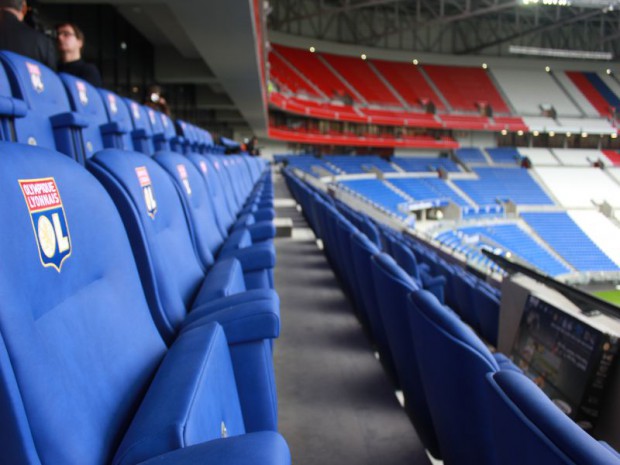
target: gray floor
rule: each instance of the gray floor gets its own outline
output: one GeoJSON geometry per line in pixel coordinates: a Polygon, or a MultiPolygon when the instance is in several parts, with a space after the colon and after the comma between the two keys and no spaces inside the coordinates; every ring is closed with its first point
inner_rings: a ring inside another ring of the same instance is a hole
{"type": "MultiPolygon", "coordinates": [[[[395,398],[392,389],[363,332],[322,253],[312,239],[277,238],[276,243],[278,263],[275,270],[276,288],[280,296],[282,329],[275,351],[275,362],[279,398],[280,430],[289,443],[294,465],[359,465],[426,465],[430,463],[411,424],[395,398]]],[[[292,218],[296,228],[307,228],[307,224],[294,207],[277,209],[278,216],[292,218]]],[[[276,197],[288,196],[286,189],[282,187],[281,180],[276,178],[276,197]]]]}

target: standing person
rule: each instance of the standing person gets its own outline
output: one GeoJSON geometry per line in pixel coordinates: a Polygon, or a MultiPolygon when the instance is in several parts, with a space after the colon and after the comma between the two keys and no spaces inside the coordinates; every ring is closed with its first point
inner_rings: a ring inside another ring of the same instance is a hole
{"type": "Polygon", "coordinates": [[[83,33],[77,25],[68,22],[56,25],[57,41],[57,45],[60,56],[60,62],[58,67],[58,71],[70,74],[80,78],[88,82],[95,87],[102,87],[102,80],[99,72],[96,66],[83,60],[81,54],[85,38],[83,33]]]}
{"type": "Polygon", "coordinates": [[[56,69],[56,55],[52,41],[48,37],[26,25],[23,21],[28,9],[27,4],[25,0],[0,0],[0,49],[8,50],[33,59],[38,61],[54,70],[56,69]]]}

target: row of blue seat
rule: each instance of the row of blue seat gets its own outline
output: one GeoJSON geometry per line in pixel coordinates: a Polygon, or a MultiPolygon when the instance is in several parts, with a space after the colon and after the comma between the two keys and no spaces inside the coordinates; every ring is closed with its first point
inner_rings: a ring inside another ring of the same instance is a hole
{"type": "Polygon", "coordinates": [[[5,142],[0,142],[0,174],[3,193],[2,212],[11,220],[3,230],[0,250],[5,260],[0,276],[0,374],[0,410],[4,428],[0,443],[0,462],[13,464],[56,463],[152,463],[190,464],[199,460],[235,464],[290,464],[288,447],[277,431],[277,398],[272,358],[273,340],[279,336],[279,300],[272,283],[275,264],[273,188],[266,163],[255,158],[207,154],[212,148],[205,131],[180,121],[177,133],[170,118],[68,75],[57,75],[41,64],[4,50],[0,55],[1,120],[5,142]]]}
{"type": "Polygon", "coordinates": [[[495,465],[532,463],[565,464],[620,464],[620,455],[604,444],[598,443],[569,419],[504,355],[491,353],[476,335],[449,307],[442,305],[435,295],[421,287],[396,261],[378,247],[381,233],[366,216],[356,225],[348,219],[353,217],[348,207],[311,188],[289,172],[285,172],[288,184],[315,233],[323,242],[326,255],[347,291],[351,292],[362,322],[366,324],[380,354],[381,361],[403,392],[407,411],[423,443],[433,456],[442,459],[447,465],[468,464],[495,465]]]}

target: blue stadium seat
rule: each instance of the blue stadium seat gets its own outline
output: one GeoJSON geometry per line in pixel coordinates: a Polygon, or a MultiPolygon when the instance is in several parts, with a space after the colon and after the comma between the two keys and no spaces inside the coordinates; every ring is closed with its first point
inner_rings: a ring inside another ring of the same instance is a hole
{"type": "Polygon", "coordinates": [[[419,289],[415,283],[397,264],[388,254],[381,253],[372,257],[372,273],[382,321],[386,331],[387,339],[405,400],[405,408],[421,439],[425,446],[435,458],[440,458],[442,453],[437,439],[422,382],[423,378],[421,370],[416,359],[416,351],[421,349],[415,346],[409,324],[407,305],[407,295],[419,289]]]}
{"type": "Polygon", "coordinates": [[[225,336],[214,314],[204,318],[202,324],[182,333],[168,350],[152,320],[120,216],[107,193],[85,169],[67,157],[45,149],[4,142],[0,144],[0,185],[4,186],[1,210],[12,220],[5,222],[0,249],[4,262],[0,270],[0,293],[4,302],[0,309],[0,408],[4,433],[0,437],[0,462],[17,465],[34,463],[133,464],[152,459],[163,464],[196,463],[194,459],[233,464],[287,464],[291,460],[285,443],[276,432],[247,434],[246,415],[236,391],[245,388],[237,371],[233,372],[228,345],[242,344],[245,338],[264,329],[255,327],[248,332],[243,312],[232,318],[234,309],[229,312],[225,336]]]}
{"type": "Polygon", "coordinates": [[[27,106],[25,102],[20,99],[13,98],[9,81],[3,66],[0,64],[0,140],[7,141],[12,141],[13,139],[15,119],[20,118],[25,116],[27,111],[27,106]]]}
{"type": "Polygon", "coordinates": [[[497,463],[504,465],[520,465],[530,463],[554,465],[620,465],[620,455],[594,439],[564,413],[531,381],[525,375],[508,371],[487,374],[489,399],[491,410],[493,441],[497,454],[497,463]]]}
{"type": "MultiPolygon", "coordinates": [[[[424,374],[422,381],[440,446],[443,460],[447,464],[475,464],[482,465],[497,464],[493,444],[489,402],[487,397],[485,375],[500,371],[500,364],[475,334],[448,308],[440,304],[434,296],[426,291],[412,292],[408,300],[410,326],[420,371],[424,374]]],[[[502,364],[507,363],[504,357],[502,364]]]]}

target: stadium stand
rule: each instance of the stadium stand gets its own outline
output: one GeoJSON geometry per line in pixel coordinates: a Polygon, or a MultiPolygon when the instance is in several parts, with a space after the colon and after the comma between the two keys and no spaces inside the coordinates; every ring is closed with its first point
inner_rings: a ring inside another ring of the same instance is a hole
{"type": "Polygon", "coordinates": [[[456,154],[459,159],[464,162],[469,163],[481,163],[488,164],[488,162],[482,151],[480,149],[472,147],[466,148],[460,148],[456,150],[456,154]]]}
{"type": "Polygon", "coordinates": [[[409,200],[401,196],[387,186],[383,181],[376,179],[364,179],[362,180],[344,180],[339,182],[340,185],[355,193],[360,196],[365,198],[367,202],[374,204],[383,209],[403,219],[406,215],[399,210],[398,205],[405,203],[409,200]]]}
{"type": "Polygon", "coordinates": [[[487,153],[491,158],[495,164],[505,164],[514,165],[519,163],[521,159],[520,153],[516,148],[508,147],[502,147],[500,148],[487,148],[485,149],[487,153]]]}
{"type": "Polygon", "coordinates": [[[515,224],[495,224],[487,226],[476,226],[459,228],[459,231],[468,236],[474,238],[478,237],[478,243],[493,247],[498,246],[504,250],[525,260],[544,272],[554,276],[563,274],[571,271],[542,246],[529,236],[527,232],[515,224]]]}
{"type": "Polygon", "coordinates": [[[569,166],[592,166],[598,159],[607,165],[612,164],[611,162],[604,153],[598,150],[590,149],[552,149],[556,157],[562,165],[569,166]]]}
{"type": "Polygon", "coordinates": [[[492,68],[491,73],[519,115],[528,116],[541,115],[541,105],[550,105],[554,108],[558,115],[580,117],[582,112],[568,99],[563,91],[554,80],[550,73],[541,70],[527,69],[514,69],[492,68]],[[536,82],[536,87],[531,86],[531,82],[536,82]]]}
{"type": "Polygon", "coordinates": [[[586,94],[582,88],[578,86],[576,81],[571,74],[571,72],[557,71],[553,71],[553,75],[567,95],[574,101],[582,112],[584,116],[589,117],[608,116],[608,111],[601,111],[599,105],[594,105],[595,100],[593,101],[590,95],[586,94]]]}
{"type": "Polygon", "coordinates": [[[529,148],[519,147],[517,150],[522,157],[527,157],[531,161],[534,166],[556,166],[560,164],[559,160],[553,155],[552,151],[546,148],[529,148]]]}
{"type": "Polygon", "coordinates": [[[585,73],[577,71],[567,71],[565,74],[576,88],[580,91],[581,95],[589,102],[590,106],[596,110],[600,116],[608,117],[611,113],[611,105],[600,93],[588,78],[588,77],[585,73]]]}
{"type": "Polygon", "coordinates": [[[605,255],[600,249],[579,227],[568,214],[560,212],[552,213],[522,213],[522,217],[537,233],[541,237],[569,263],[580,271],[608,271],[615,270],[619,267],[605,255]]]}
{"type": "Polygon", "coordinates": [[[453,202],[460,206],[469,206],[469,203],[456,192],[442,179],[421,177],[414,178],[393,178],[388,181],[399,189],[404,192],[416,201],[427,200],[448,200],[453,202]]]}
{"type": "Polygon", "coordinates": [[[396,165],[405,171],[412,172],[418,172],[437,171],[438,167],[450,172],[461,172],[460,167],[455,162],[448,158],[442,157],[416,157],[394,157],[391,159],[392,163],[396,165]]]}
{"type": "Polygon", "coordinates": [[[314,54],[306,50],[292,48],[277,44],[273,44],[273,48],[297,70],[301,74],[306,77],[315,85],[330,99],[336,96],[342,96],[347,95],[355,101],[358,101],[357,97],[349,92],[345,83],[337,76],[314,54]]]}
{"type": "Polygon", "coordinates": [[[372,59],[371,62],[375,67],[407,103],[410,106],[414,108],[422,108],[429,103],[433,104],[437,110],[443,111],[445,108],[441,100],[429,85],[424,76],[420,73],[419,68],[409,63],[372,59]]]}
{"type": "Polygon", "coordinates": [[[479,111],[480,106],[490,105],[495,113],[511,114],[509,109],[484,70],[480,68],[431,65],[424,65],[424,69],[454,110],[474,112],[479,111]]]}
{"type": "Polygon", "coordinates": [[[535,172],[552,194],[564,208],[594,208],[594,202],[599,203],[606,201],[615,206],[620,206],[620,186],[604,172],[600,169],[575,167],[537,167],[535,172]]]}
{"type": "Polygon", "coordinates": [[[364,99],[368,104],[375,104],[398,107],[402,106],[401,102],[377,75],[367,61],[354,57],[342,56],[325,53],[319,55],[326,60],[364,99]]]}
{"type": "Polygon", "coordinates": [[[307,83],[303,77],[299,75],[297,71],[289,66],[277,53],[270,53],[268,57],[271,72],[271,76],[280,86],[284,87],[294,94],[304,94],[311,97],[321,98],[321,96],[312,86],[307,83]]]}
{"type": "Polygon", "coordinates": [[[454,180],[453,182],[461,189],[475,202],[479,205],[496,204],[498,200],[510,200],[516,204],[527,205],[553,205],[552,201],[529,174],[528,170],[517,168],[489,168],[479,167],[474,170],[478,176],[478,180],[454,180]]]}
{"type": "Polygon", "coordinates": [[[618,266],[620,266],[620,249],[617,244],[620,231],[618,224],[613,223],[610,219],[598,211],[590,210],[570,210],[566,212],[575,223],[597,246],[604,253],[618,266]]]}
{"type": "Polygon", "coordinates": [[[377,156],[370,155],[360,156],[331,155],[324,158],[330,163],[345,174],[360,174],[372,172],[373,167],[384,173],[395,172],[395,169],[391,166],[389,162],[377,156]]]}

